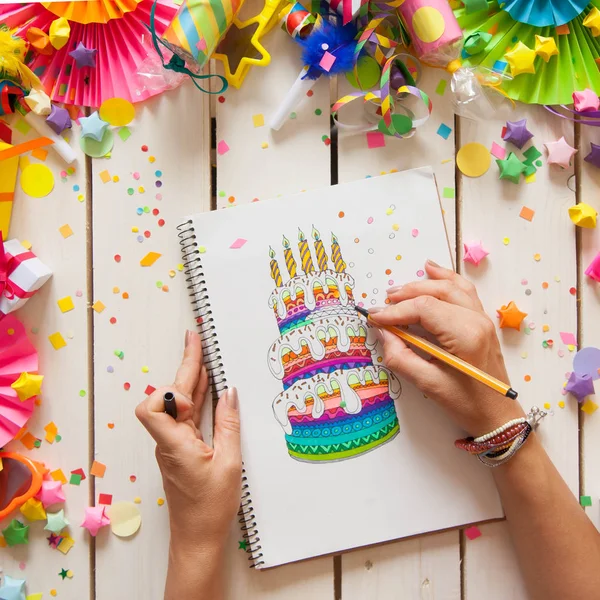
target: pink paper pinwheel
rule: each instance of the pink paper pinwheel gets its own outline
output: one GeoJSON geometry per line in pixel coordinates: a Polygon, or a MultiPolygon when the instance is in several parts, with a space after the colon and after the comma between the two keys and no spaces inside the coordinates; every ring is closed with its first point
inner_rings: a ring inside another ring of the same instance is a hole
{"type": "Polygon", "coordinates": [[[0,448],[12,440],[29,419],[33,411],[35,396],[24,401],[20,400],[16,390],[10,386],[18,380],[22,373],[38,372],[38,354],[26,335],[24,327],[13,315],[9,314],[0,323],[0,448]]]}
{"type": "MultiPolygon", "coordinates": [[[[53,101],[71,105],[99,107],[104,100],[118,97],[134,102],[139,102],[180,84],[184,77],[156,68],[160,63],[152,44],[152,36],[146,26],[150,21],[150,12],[154,0],[142,0],[137,4],[129,1],[128,12],[118,11],[117,16],[105,22],[82,22],[83,16],[74,17],[72,11],[65,11],[65,16],[69,21],[70,33],[68,42],[58,51],[50,47],[48,54],[36,52],[32,47],[34,57],[28,65],[40,78],[46,91],[53,101]],[[89,51],[95,50],[95,60],[82,61],[96,64],[77,67],[79,63],[72,54],[81,44],[89,51]],[[147,74],[145,78],[137,74],[141,71],[147,74]]],[[[51,12],[39,3],[34,2],[22,4],[0,4],[0,25],[6,25],[19,36],[27,40],[27,33],[32,27],[48,35],[51,23],[57,19],[57,11],[51,12]]],[[[177,6],[170,0],[157,0],[155,23],[157,35],[161,36],[176,12],[177,6]]],[[[84,1],[76,3],[80,11],[97,12],[98,3],[84,1]]]]}

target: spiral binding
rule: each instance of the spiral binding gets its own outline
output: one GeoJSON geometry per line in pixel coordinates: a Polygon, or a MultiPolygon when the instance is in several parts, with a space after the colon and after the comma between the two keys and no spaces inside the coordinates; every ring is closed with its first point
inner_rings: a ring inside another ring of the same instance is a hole
{"type": "MultiPolygon", "coordinates": [[[[198,329],[202,339],[204,362],[209,373],[213,394],[218,397],[228,386],[212,312],[200,255],[192,220],[188,220],[177,227],[187,285],[198,329]]],[[[264,564],[258,532],[246,470],[242,469],[242,492],[240,508],[238,514],[243,538],[248,544],[246,551],[249,555],[250,568],[256,568],[264,564]]]]}

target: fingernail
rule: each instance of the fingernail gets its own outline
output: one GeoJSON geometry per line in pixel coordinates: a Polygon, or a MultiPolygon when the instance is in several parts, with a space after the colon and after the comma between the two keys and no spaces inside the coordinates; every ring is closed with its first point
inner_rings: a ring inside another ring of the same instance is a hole
{"type": "Polygon", "coordinates": [[[185,337],[185,346],[187,347],[191,339],[192,335],[192,331],[188,330],[186,330],[185,337]]]}
{"type": "Polygon", "coordinates": [[[428,259],[427,262],[429,265],[434,267],[441,268],[441,266],[432,260],[430,259],[428,259]]]}
{"type": "Polygon", "coordinates": [[[403,286],[401,285],[397,285],[387,289],[386,292],[388,295],[400,290],[403,286]]]}
{"type": "Polygon", "coordinates": [[[369,314],[375,314],[380,312],[384,310],[384,308],[382,307],[370,307],[368,310],[369,314]]]}
{"type": "Polygon", "coordinates": [[[227,406],[232,409],[237,410],[239,406],[239,402],[237,389],[234,387],[228,389],[226,399],[227,406]]]}

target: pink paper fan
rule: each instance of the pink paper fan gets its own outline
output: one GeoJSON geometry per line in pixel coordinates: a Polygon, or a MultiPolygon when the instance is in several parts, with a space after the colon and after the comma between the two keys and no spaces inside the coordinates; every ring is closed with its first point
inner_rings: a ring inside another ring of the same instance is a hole
{"type": "MultiPolygon", "coordinates": [[[[152,44],[151,34],[146,27],[150,20],[150,12],[154,0],[142,0],[135,10],[105,24],[99,23],[85,24],[70,22],[71,31],[69,42],[61,49],[48,56],[35,54],[29,66],[40,78],[52,101],[81,106],[99,107],[104,100],[118,97],[134,102],[142,101],[180,84],[184,77],[169,77],[170,73],[165,73],[160,82],[156,83],[157,75],[153,79],[153,85],[144,85],[137,72],[148,60],[154,66],[158,58],[152,44]],[[97,49],[96,67],[77,68],[75,61],[69,54],[81,41],[87,49],[97,49]]],[[[47,33],[52,22],[57,17],[38,3],[18,4],[0,5],[0,25],[4,23],[25,39],[29,28],[36,27],[47,33]]],[[[155,16],[155,25],[158,36],[162,34],[176,13],[177,7],[171,0],[158,0],[155,16]]]]}
{"type": "Polygon", "coordinates": [[[12,314],[8,314],[0,323],[0,447],[2,447],[14,438],[19,431],[28,421],[34,409],[34,398],[21,402],[11,386],[19,377],[22,372],[38,372],[38,356],[36,350],[27,337],[24,327],[12,314]]]}

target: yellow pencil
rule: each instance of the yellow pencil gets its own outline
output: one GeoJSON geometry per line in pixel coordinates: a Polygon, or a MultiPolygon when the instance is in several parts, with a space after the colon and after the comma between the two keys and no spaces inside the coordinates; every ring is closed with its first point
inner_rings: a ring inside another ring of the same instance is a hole
{"type": "Polygon", "coordinates": [[[355,307],[357,311],[375,326],[389,331],[405,341],[443,362],[478,381],[506,397],[514,400],[518,397],[518,393],[508,385],[450,353],[421,337],[410,333],[397,327],[385,325],[375,322],[371,317],[367,310],[359,307],[355,307]]]}

